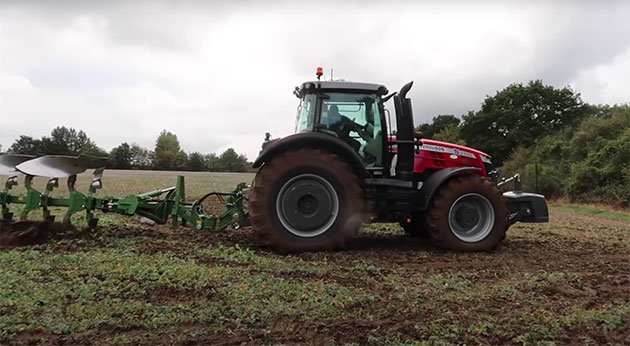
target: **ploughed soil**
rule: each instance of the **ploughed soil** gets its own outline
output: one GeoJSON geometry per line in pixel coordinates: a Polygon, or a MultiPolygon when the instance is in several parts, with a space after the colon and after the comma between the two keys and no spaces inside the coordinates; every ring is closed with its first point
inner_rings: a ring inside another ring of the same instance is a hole
{"type": "MultiPolygon", "coordinates": [[[[255,237],[250,228],[211,234],[188,229],[170,230],[166,227],[131,224],[87,231],[70,230],[56,224],[31,222],[4,224],[0,237],[0,246],[6,251],[27,251],[37,244],[40,251],[58,255],[93,252],[117,246],[128,246],[142,256],[167,255],[183,259],[195,258],[195,264],[213,269],[231,269],[244,275],[235,281],[234,292],[250,284],[264,291],[269,283],[251,283],[250,278],[262,273],[296,291],[310,284],[323,290],[302,293],[304,312],[270,306],[260,308],[261,317],[250,319],[238,309],[241,303],[246,309],[268,299],[252,293],[251,300],[230,301],[232,291],[221,292],[221,281],[199,288],[166,286],[129,298],[154,306],[179,306],[183,309],[195,309],[193,302],[203,300],[231,308],[223,319],[188,318],[155,326],[138,324],[127,327],[103,323],[92,327],[57,330],[33,318],[35,326],[22,331],[4,330],[0,337],[7,344],[289,344],[394,344],[419,342],[457,344],[531,344],[553,342],[560,344],[593,343],[630,343],[630,226],[628,222],[552,210],[551,223],[542,225],[519,225],[511,228],[503,245],[492,253],[454,253],[437,249],[426,239],[409,237],[392,225],[367,227],[344,251],[299,254],[285,257],[270,253],[255,237]],[[341,296],[327,302],[327,290],[340,287],[362,298],[354,302],[341,296]],[[206,256],[197,255],[202,249],[218,249],[216,253],[206,256]],[[265,310],[274,312],[264,316],[265,310]]],[[[27,312],[6,310],[10,304],[5,304],[2,313],[23,315],[27,312]]],[[[287,292],[271,292],[270,296],[282,296],[287,292]]],[[[158,318],[139,314],[136,319],[158,318]]]]}
{"type": "Polygon", "coordinates": [[[74,227],[48,221],[37,221],[27,220],[14,222],[10,221],[0,220],[0,249],[8,249],[43,244],[54,238],[58,238],[70,232],[74,231],[74,227]]]}

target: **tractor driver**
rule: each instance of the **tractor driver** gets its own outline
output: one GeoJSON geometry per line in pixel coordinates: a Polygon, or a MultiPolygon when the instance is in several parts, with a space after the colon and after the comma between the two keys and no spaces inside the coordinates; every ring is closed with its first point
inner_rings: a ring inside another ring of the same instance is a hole
{"type": "Polygon", "coordinates": [[[367,135],[364,130],[364,128],[347,117],[339,113],[338,105],[333,104],[328,107],[327,118],[328,128],[333,131],[343,140],[351,146],[358,153],[361,146],[360,142],[350,136],[350,132],[354,131],[362,137],[367,135]]]}

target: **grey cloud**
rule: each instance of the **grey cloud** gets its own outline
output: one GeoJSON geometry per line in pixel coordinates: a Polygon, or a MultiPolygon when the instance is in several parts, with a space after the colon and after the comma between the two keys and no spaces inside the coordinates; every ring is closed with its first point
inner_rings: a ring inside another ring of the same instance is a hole
{"type": "Polygon", "coordinates": [[[113,87],[133,85],[136,81],[150,78],[150,76],[138,72],[124,67],[98,66],[88,66],[77,64],[73,64],[63,61],[49,61],[41,65],[36,66],[29,71],[27,75],[32,85],[38,88],[69,89],[79,89],[83,91],[87,89],[100,88],[109,88],[113,87]]]}
{"type": "MultiPolygon", "coordinates": [[[[581,71],[609,63],[630,46],[630,23],[624,16],[630,12],[630,5],[622,1],[582,2],[428,1],[369,1],[298,3],[291,1],[258,2],[176,1],[54,1],[12,1],[0,3],[0,23],[9,18],[0,33],[7,35],[17,33],[26,38],[0,41],[0,91],[3,75],[27,77],[36,90],[17,97],[0,94],[0,118],[12,117],[10,130],[0,129],[0,142],[5,148],[22,133],[36,137],[47,134],[56,123],[81,128],[107,149],[126,141],[152,147],[159,130],[166,128],[178,134],[185,150],[209,152],[231,145],[255,157],[264,131],[271,131],[276,137],[293,131],[297,100],[290,94],[294,85],[314,78],[314,67],[334,68],[336,78],[383,83],[393,92],[409,80],[416,81],[412,93],[416,122],[427,121],[437,114],[461,114],[478,109],[483,99],[511,83],[539,79],[560,87],[571,83],[581,71]]],[[[591,84],[589,90],[599,90],[604,86],[591,84]]]]}
{"type": "Polygon", "coordinates": [[[592,2],[576,8],[564,6],[558,6],[539,29],[541,44],[539,44],[534,63],[539,74],[553,83],[566,83],[575,77],[580,70],[599,64],[607,63],[630,46],[630,23],[627,19],[627,15],[630,11],[630,4],[618,2],[596,4],[592,2]],[[556,22],[561,23],[560,28],[556,27],[556,22]]]}

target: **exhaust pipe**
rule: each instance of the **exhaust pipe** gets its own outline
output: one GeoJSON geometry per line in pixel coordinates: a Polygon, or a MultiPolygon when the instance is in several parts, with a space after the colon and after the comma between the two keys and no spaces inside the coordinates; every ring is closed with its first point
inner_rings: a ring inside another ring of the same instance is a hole
{"type": "Polygon", "coordinates": [[[413,84],[413,81],[404,85],[394,99],[397,123],[397,129],[396,138],[398,158],[396,168],[396,173],[399,178],[405,180],[412,180],[413,173],[414,151],[415,144],[413,115],[411,101],[406,96],[413,84]]]}

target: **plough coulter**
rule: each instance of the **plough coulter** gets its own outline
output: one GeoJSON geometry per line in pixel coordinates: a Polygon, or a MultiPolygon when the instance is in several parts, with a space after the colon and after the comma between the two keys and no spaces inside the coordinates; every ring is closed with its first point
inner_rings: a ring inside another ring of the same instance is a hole
{"type": "Polygon", "coordinates": [[[55,222],[55,216],[51,214],[51,207],[60,207],[67,208],[62,220],[63,224],[70,225],[72,216],[83,211],[88,227],[92,228],[96,227],[99,219],[94,215],[96,211],[116,213],[129,216],[140,215],[161,224],[167,223],[170,217],[172,227],[187,223],[198,230],[221,231],[231,226],[236,229],[248,220],[244,204],[246,198],[244,194],[247,184],[241,183],[231,192],[210,192],[194,202],[186,202],[184,176],[178,176],[176,186],[140,194],[121,197],[106,196],[100,197],[95,193],[103,186],[102,179],[106,159],[83,156],[76,157],[51,155],[38,157],[5,154],[0,156],[0,175],[8,176],[0,196],[0,201],[3,224],[8,226],[17,216],[21,220],[26,220],[32,212],[41,211],[44,221],[55,222]],[[225,210],[217,214],[205,214],[202,207],[204,200],[214,197],[224,205],[225,210]],[[93,175],[86,195],[76,189],[77,175],[88,170],[93,170],[93,175]],[[53,195],[54,189],[58,187],[61,179],[66,179],[68,195],[62,197],[53,195]],[[12,189],[17,185],[22,174],[26,194],[17,195],[12,193],[12,189]],[[44,191],[39,191],[32,185],[35,178],[48,178],[44,191]],[[15,205],[22,205],[19,215],[15,215],[15,205]]]}

